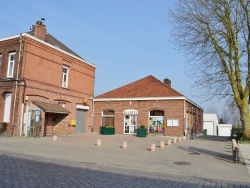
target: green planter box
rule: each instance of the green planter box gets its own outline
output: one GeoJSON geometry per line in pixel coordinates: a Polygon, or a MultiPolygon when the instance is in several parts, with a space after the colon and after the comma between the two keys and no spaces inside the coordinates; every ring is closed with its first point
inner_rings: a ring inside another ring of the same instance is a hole
{"type": "Polygon", "coordinates": [[[204,129],[203,132],[204,135],[207,135],[207,129],[204,129]]]}
{"type": "Polygon", "coordinates": [[[147,129],[143,129],[139,128],[137,130],[137,137],[146,137],[147,133],[147,129]]]}
{"type": "Polygon", "coordinates": [[[103,127],[100,128],[100,134],[107,135],[111,135],[115,134],[115,128],[108,128],[103,126],[103,127]]]}

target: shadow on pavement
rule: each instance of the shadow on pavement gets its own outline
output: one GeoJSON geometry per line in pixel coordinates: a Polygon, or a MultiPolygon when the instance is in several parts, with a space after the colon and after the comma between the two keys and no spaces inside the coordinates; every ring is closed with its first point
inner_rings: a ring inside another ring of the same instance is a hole
{"type": "MultiPolygon", "coordinates": [[[[178,149],[181,149],[186,151],[195,153],[208,155],[220,160],[226,161],[232,163],[234,163],[234,159],[232,155],[232,152],[227,152],[231,154],[228,155],[226,154],[213,151],[200,148],[194,147],[185,147],[179,146],[178,149]]],[[[244,162],[245,160],[242,156],[240,152],[239,153],[239,161],[237,163],[239,164],[246,165],[248,164],[244,162]]]]}
{"type": "Polygon", "coordinates": [[[189,147],[185,147],[179,146],[178,149],[181,149],[186,151],[191,152],[197,153],[204,154],[212,156],[221,160],[226,160],[224,161],[232,162],[233,157],[231,156],[233,155],[228,155],[226,154],[213,151],[209,150],[196,147],[191,146],[189,147]]]}
{"type": "Polygon", "coordinates": [[[209,140],[214,141],[218,141],[227,142],[231,140],[231,137],[227,137],[217,136],[211,136],[207,135],[205,136],[201,136],[194,138],[196,139],[209,140]]]}

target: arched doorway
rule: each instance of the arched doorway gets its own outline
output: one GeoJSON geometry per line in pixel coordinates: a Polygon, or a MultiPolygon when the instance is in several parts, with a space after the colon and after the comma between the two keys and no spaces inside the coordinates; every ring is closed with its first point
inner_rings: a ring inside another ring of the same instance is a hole
{"type": "Polygon", "coordinates": [[[138,110],[130,109],[126,110],[123,111],[124,117],[124,134],[135,134],[137,130],[138,124],[138,110]]]}

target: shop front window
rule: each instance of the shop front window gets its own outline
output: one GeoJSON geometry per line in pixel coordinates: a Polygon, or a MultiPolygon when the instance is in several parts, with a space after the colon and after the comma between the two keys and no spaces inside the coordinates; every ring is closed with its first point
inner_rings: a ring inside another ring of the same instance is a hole
{"type": "Polygon", "coordinates": [[[153,134],[160,133],[164,133],[164,111],[156,110],[154,111],[150,111],[149,114],[149,133],[155,133],[153,134]]]}

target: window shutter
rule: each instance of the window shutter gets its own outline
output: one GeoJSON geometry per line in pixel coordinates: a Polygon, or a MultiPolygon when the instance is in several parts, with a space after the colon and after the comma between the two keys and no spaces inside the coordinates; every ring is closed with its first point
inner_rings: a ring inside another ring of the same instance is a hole
{"type": "Polygon", "coordinates": [[[3,122],[10,122],[10,117],[11,103],[12,94],[10,93],[6,93],[5,96],[4,107],[4,111],[3,122]]]}

